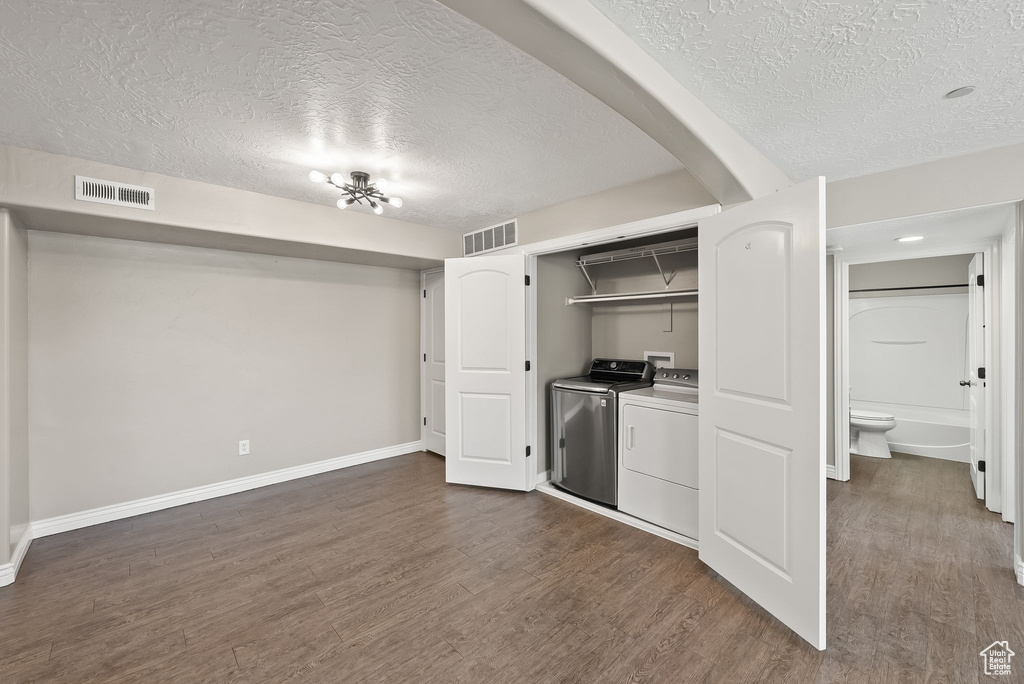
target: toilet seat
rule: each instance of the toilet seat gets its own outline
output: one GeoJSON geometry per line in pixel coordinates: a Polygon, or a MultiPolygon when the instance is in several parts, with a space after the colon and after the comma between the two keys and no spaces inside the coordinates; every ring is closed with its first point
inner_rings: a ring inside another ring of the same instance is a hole
{"type": "Polygon", "coordinates": [[[877,421],[884,422],[895,421],[895,417],[891,414],[863,410],[853,409],[851,412],[851,418],[856,420],[871,421],[877,421]]]}

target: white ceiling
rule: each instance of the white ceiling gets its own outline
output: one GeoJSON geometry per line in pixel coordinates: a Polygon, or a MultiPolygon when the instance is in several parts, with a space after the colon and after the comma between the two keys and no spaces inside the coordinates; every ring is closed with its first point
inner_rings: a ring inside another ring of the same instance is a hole
{"type": "Polygon", "coordinates": [[[0,142],[311,202],[333,204],[339,195],[330,187],[309,183],[308,170],[341,171],[364,170],[396,181],[389,190],[406,200],[403,209],[385,208],[392,217],[459,230],[478,228],[538,208],[681,168],[673,157],[617,113],[552,70],[473,23],[430,0],[327,2],[314,1],[118,0],[73,3],[37,0],[0,4],[0,142]]]}
{"type": "Polygon", "coordinates": [[[599,9],[708,106],[796,181],[817,175],[839,179],[1024,141],[1024,88],[1020,69],[1024,61],[1024,4],[1019,0],[873,0],[859,2],[768,0],[590,0],[599,9]],[[943,99],[944,93],[966,84],[979,87],[973,95],[959,99],[943,99]]]}
{"type": "Polygon", "coordinates": [[[827,230],[826,241],[829,249],[842,248],[843,256],[854,256],[865,253],[891,252],[895,259],[902,253],[909,253],[915,250],[926,250],[969,241],[979,241],[1001,236],[1016,225],[1017,203],[1000,204],[882,221],[827,230]],[[923,240],[907,243],[896,243],[897,237],[922,236],[923,240]]]}

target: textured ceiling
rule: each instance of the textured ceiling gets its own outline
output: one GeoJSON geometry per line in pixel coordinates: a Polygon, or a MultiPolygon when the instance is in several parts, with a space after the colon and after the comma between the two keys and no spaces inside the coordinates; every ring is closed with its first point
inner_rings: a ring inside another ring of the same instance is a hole
{"type": "Polygon", "coordinates": [[[96,0],[85,2],[0,0],[0,142],[311,202],[333,204],[340,194],[329,187],[308,182],[311,167],[328,172],[363,170],[395,180],[389,191],[405,200],[403,209],[385,208],[387,216],[459,230],[481,227],[531,210],[680,168],[680,163],[629,122],[568,80],[480,27],[431,0],[329,2],[256,0],[96,0]]]}
{"type": "Polygon", "coordinates": [[[800,180],[816,175],[844,178],[1024,141],[1024,88],[1020,69],[1024,61],[1024,4],[1019,0],[876,0],[856,2],[829,0],[590,0],[598,8],[682,83],[792,178],[800,180]],[[954,100],[942,99],[946,92],[966,84],[979,87],[972,96],[954,100]]]}

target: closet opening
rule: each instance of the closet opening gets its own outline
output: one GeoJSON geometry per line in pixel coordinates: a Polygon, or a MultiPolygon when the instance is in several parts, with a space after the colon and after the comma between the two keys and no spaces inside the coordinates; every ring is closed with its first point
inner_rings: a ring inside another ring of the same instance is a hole
{"type": "Polygon", "coordinates": [[[689,415],[674,414],[664,423],[665,413],[644,413],[647,407],[628,408],[631,425],[621,426],[625,393],[618,396],[614,430],[605,433],[605,441],[615,440],[611,452],[620,452],[614,462],[620,475],[614,483],[620,499],[612,503],[587,498],[559,485],[559,449],[565,449],[566,434],[557,432],[552,385],[557,380],[586,375],[594,359],[647,361],[656,369],[681,369],[693,374],[695,396],[698,364],[698,263],[696,219],[634,237],[622,234],[605,236],[583,235],[577,243],[548,251],[542,248],[526,262],[532,280],[527,292],[535,315],[527,317],[534,324],[528,335],[534,346],[529,355],[536,360],[534,377],[528,379],[528,392],[535,402],[529,414],[535,436],[530,440],[537,460],[537,485],[540,490],[695,549],[697,533],[697,403],[695,397],[689,415]],[[622,479],[622,455],[631,452],[630,446],[652,448],[652,455],[673,453],[668,445],[654,447],[664,435],[692,440],[692,479],[673,458],[671,469],[662,474],[663,485],[642,471],[631,484],[632,470],[622,479]],[[645,504],[660,497],[666,502],[660,509],[645,504]],[[625,435],[633,436],[633,445],[622,443],[625,435]],[[652,426],[649,416],[659,418],[652,426]]]}

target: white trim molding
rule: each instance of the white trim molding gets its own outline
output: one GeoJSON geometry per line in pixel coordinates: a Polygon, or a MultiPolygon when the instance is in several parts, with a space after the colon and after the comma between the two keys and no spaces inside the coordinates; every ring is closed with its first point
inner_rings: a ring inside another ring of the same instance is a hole
{"type": "Polygon", "coordinates": [[[541,485],[546,484],[550,482],[551,475],[551,471],[550,469],[537,474],[535,479],[534,486],[535,488],[541,485]]]}
{"type": "Polygon", "coordinates": [[[600,515],[625,524],[689,548],[698,549],[698,541],[694,539],[621,512],[572,495],[562,491],[545,481],[536,485],[537,491],[562,500],[600,515]]]}
{"type": "Polygon", "coordinates": [[[1021,556],[1015,554],[1014,563],[1015,576],[1017,581],[1019,585],[1024,585],[1024,560],[1022,560],[1021,556]]]}
{"type": "Polygon", "coordinates": [[[826,477],[829,479],[838,479],[836,475],[836,466],[831,464],[826,464],[826,477]]]}
{"type": "Polygon", "coordinates": [[[28,524],[24,529],[18,542],[15,547],[10,561],[4,564],[0,564],[0,587],[6,586],[13,583],[16,579],[19,570],[33,538],[32,524],[28,524]]]}
{"type": "Polygon", "coordinates": [[[406,443],[357,453],[307,464],[239,478],[75,513],[32,522],[30,526],[32,538],[38,538],[125,518],[258,488],[375,461],[421,451],[421,441],[406,443]]]}

